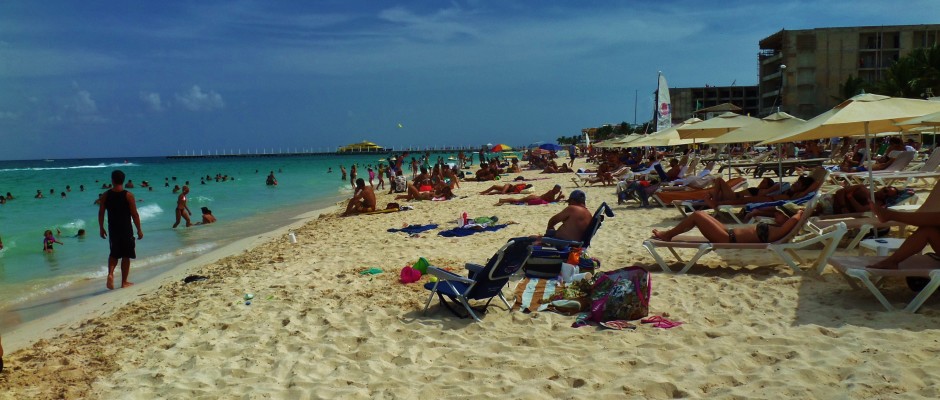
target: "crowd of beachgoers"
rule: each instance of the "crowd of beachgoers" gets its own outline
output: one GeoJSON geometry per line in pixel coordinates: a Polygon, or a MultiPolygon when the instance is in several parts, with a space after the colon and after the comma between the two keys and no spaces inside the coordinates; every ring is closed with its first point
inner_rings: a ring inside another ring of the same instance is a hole
{"type": "MultiPolygon", "coordinates": [[[[483,264],[511,237],[578,238],[585,233],[597,207],[608,202],[617,216],[606,219],[585,254],[600,263],[597,274],[636,264],[653,273],[662,270],[648,249],[683,243],[689,233],[717,247],[783,245],[805,226],[809,216],[852,214],[898,227],[899,212],[888,207],[908,199],[929,205],[931,186],[877,184],[873,194],[859,167],[881,164],[893,180],[901,152],[917,154],[899,172],[932,162],[927,149],[886,139],[867,147],[848,140],[788,145],[759,154],[747,148],[580,148],[559,153],[527,151],[510,158],[499,152],[461,154],[451,159],[421,154],[396,153],[373,165],[338,165],[333,173],[353,188],[352,198],[295,223],[287,240],[286,229],[236,245],[151,285],[112,292],[116,309],[104,313],[89,304],[85,316],[44,332],[29,332],[46,338],[7,354],[0,383],[11,395],[44,398],[69,397],[240,396],[246,393],[273,397],[491,396],[528,398],[597,396],[658,397],[748,396],[767,390],[784,395],[878,397],[900,392],[929,397],[938,393],[932,382],[940,373],[917,363],[934,355],[927,336],[935,329],[934,301],[917,315],[884,312],[876,300],[846,287],[841,274],[828,272],[804,280],[823,244],[795,250],[803,256],[794,269],[763,254],[733,260],[715,252],[694,260],[684,274],[654,273],[649,325],[610,324],[608,328],[570,328],[576,317],[546,311],[532,300],[536,278],[510,282],[504,291],[516,310],[510,313],[495,300],[480,322],[453,317],[434,300],[427,311],[429,275],[416,278],[421,284],[406,284],[402,266],[416,266],[415,260],[458,273],[468,261],[483,264]],[[786,176],[767,166],[764,178],[753,173],[782,153],[786,176]],[[624,384],[624,376],[637,378],[636,384],[624,384]]],[[[894,303],[912,295],[904,281],[887,284],[882,291],[894,303]]],[[[865,257],[861,270],[905,266],[901,259],[865,257]]],[[[845,234],[841,231],[821,229],[817,235],[845,234]]],[[[266,183],[281,186],[272,170],[266,183]]],[[[889,233],[877,225],[870,236],[889,233]]],[[[909,241],[930,242],[914,234],[909,241]]]]}

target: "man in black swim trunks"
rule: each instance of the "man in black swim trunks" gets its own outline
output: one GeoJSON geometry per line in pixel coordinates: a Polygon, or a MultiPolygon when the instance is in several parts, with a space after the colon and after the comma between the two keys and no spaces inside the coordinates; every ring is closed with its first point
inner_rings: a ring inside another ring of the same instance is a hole
{"type": "Polygon", "coordinates": [[[112,174],[112,188],[101,195],[98,219],[100,230],[100,236],[104,239],[109,239],[110,245],[110,251],[108,262],[107,289],[114,289],[114,273],[118,260],[121,260],[122,283],[120,287],[125,288],[134,284],[128,281],[130,265],[130,259],[136,258],[134,237],[131,222],[136,226],[138,240],[143,238],[140,219],[133,194],[124,189],[125,174],[119,170],[114,170],[112,174]],[[104,222],[106,210],[108,218],[108,229],[105,231],[104,222]]]}

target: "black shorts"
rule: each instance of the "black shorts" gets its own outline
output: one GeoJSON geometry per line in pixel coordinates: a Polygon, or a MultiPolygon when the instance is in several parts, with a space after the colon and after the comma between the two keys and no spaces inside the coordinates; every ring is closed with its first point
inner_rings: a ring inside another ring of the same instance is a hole
{"type": "Polygon", "coordinates": [[[113,236],[109,236],[110,248],[110,252],[109,256],[116,259],[127,258],[136,259],[135,244],[135,239],[133,235],[113,236]]]}

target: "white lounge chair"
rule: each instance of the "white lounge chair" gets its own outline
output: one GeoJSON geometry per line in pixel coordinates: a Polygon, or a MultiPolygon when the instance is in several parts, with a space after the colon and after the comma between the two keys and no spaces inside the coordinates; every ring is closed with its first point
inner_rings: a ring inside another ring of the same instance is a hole
{"type": "Polygon", "coordinates": [[[658,265],[666,272],[685,273],[694,266],[701,257],[714,250],[748,250],[765,252],[769,249],[797,274],[804,272],[800,266],[805,263],[795,251],[805,249],[818,243],[824,244],[824,248],[814,262],[811,271],[820,271],[825,268],[827,259],[832,256],[846,230],[844,224],[838,224],[820,231],[808,239],[797,237],[810,217],[815,206],[815,198],[807,204],[798,224],[784,237],[777,241],[769,243],[710,243],[704,237],[684,236],[678,236],[669,241],[650,239],[644,241],[643,247],[647,249],[658,265]],[[680,248],[697,250],[696,254],[683,265],[679,270],[675,271],[670,267],[658,252],[660,248],[667,248],[679,262],[683,262],[682,257],[674,250],[680,248]]]}
{"type": "Polygon", "coordinates": [[[903,309],[908,312],[916,312],[923,304],[940,286],[940,261],[929,255],[915,255],[900,263],[897,270],[874,269],[865,267],[886,258],[876,256],[832,257],[828,261],[846,280],[853,288],[859,288],[856,280],[869,290],[884,307],[890,311],[895,309],[881,291],[879,287],[885,278],[896,277],[920,277],[929,278],[929,282],[903,309]]]}
{"type": "Polygon", "coordinates": [[[872,177],[884,175],[885,176],[903,171],[913,160],[916,157],[917,153],[913,151],[904,151],[897,155],[897,157],[884,170],[846,173],[847,172],[833,172],[830,176],[834,183],[839,183],[840,180],[850,184],[857,184],[866,183],[870,173],[872,177]]]}

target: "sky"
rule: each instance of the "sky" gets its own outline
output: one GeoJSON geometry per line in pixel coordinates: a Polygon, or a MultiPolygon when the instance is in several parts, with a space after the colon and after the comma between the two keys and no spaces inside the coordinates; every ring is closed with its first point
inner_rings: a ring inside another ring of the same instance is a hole
{"type": "Polygon", "coordinates": [[[825,1],[743,0],[577,1],[300,1],[13,1],[0,1],[0,160],[153,156],[216,152],[329,150],[366,139],[386,147],[468,145],[491,143],[524,144],[580,134],[581,128],[651,119],[657,71],[665,73],[671,87],[756,84],[758,41],[780,30],[843,26],[929,24],[940,14],[940,0],[829,0],[825,1]]]}

